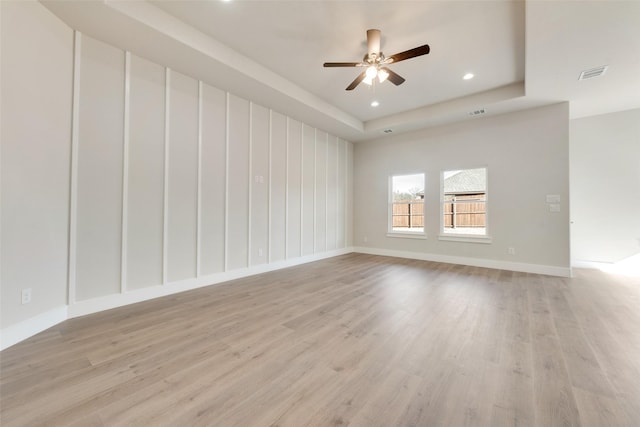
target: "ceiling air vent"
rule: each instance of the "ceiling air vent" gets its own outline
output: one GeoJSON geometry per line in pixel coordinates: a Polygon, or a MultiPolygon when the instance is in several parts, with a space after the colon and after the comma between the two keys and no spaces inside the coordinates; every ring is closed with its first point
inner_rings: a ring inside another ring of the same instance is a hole
{"type": "Polygon", "coordinates": [[[608,68],[608,66],[601,66],[596,68],[585,70],[581,72],[578,80],[584,80],[592,78],[601,76],[605,73],[608,68]]]}
{"type": "Polygon", "coordinates": [[[471,116],[474,116],[481,115],[486,113],[485,108],[481,109],[474,110],[468,113],[470,117],[471,116]]]}

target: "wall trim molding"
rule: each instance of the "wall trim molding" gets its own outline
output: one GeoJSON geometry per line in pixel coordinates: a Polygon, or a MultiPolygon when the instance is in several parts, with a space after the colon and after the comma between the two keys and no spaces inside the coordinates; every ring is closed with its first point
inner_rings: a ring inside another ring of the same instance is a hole
{"type": "MultiPolygon", "coordinates": [[[[267,168],[267,207],[266,211],[267,219],[267,235],[266,262],[271,264],[272,258],[271,252],[272,242],[272,207],[272,167],[271,167],[273,159],[272,153],[273,137],[273,111],[270,107],[268,110],[268,128],[267,149],[268,155],[267,168]]],[[[250,180],[256,181],[252,170],[251,171],[250,180]]],[[[285,227],[285,254],[286,252],[286,225],[285,227]]],[[[285,152],[285,169],[286,167],[286,157],[288,153],[285,152]]],[[[285,180],[285,193],[287,184],[285,180]]],[[[286,211],[285,213],[285,219],[286,217],[286,211]]]]}
{"type": "Polygon", "coordinates": [[[223,256],[223,271],[227,271],[229,262],[228,248],[229,240],[229,234],[228,230],[229,224],[229,161],[230,134],[229,130],[230,122],[230,108],[231,96],[230,92],[225,92],[225,152],[224,195],[224,233],[223,256]]]}
{"type": "MultiPolygon", "coordinates": [[[[253,174],[253,144],[254,134],[253,129],[254,103],[250,100],[248,103],[249,108],[248,119],[248,178],[247,207],[247,217],[246,221],[247,229],[247,245],[246,266],[250,267],[252,263],[251,261],[252,255],[252,236],[253,232],[252,219],[253,202],[252,204],[254,182],[252,174],[253,174]]],[[[269,255],[267,255],[267,259],[269,259],[269,255]]],[[[267,254],[269,249],[267,247],[267,254]]]]}
{"type": "Polygon", "coordinates": [[[571,267],[564,267],[502,261],[498,260],[464,257],[427,253],[365,247],[354,247],[353,251],[357,253],[395,257],[420,260],[479,267],[547,275],[563,277],[572,277],[572,272],[571,267]]]}
{"type": "Polygon", "coordinates": [[[73,68],[72,122],[71,137],[70,181],[69,198],[70,196],[69,209],[69,229],[68,252],[67,303],[72,305],[75,301],[76,295],[77,244],[77,237],[78,173],[79,138],[80,114],[79,110],[80,96],[81,51],[82,39],[82,35],[79,31],[75,30],[73,52],[74,57],[73,68]]]}
{"type": "Polygon", "coordinates": [[[165,67],[165,79],[164,132],[164,155],[163,178],[163,223],[162,246],[162,283],[166,285],[168,278],[168,241],[169,223],[168,219],[169,203],[169,172],[170,160],[169,156],[170,152],[170,117],[171,73],[171,68],[165,67]]]}
{"type": "Polygon", "coordinates": [[[196,277],[201,276],[201,257],[202,235],[202,156],[203,134],[203,93],[204,89],[202,81],[198,80],[198,112],[197,141],[197,196],[196,219],[196,277]]]}
{"type": "Polygon", "coordinates": [[[120,284],[121,292],[126,292],[128,275],[128,225],[129,211],[128,207],[129,201],[129,184],[130,142],[130,129],[131,81],[131,53],[125,50],[124,62],[125,66],[124,87],[124,106],[123,129],[123,153],[122,157],[123,161],[122,170],[122,197],[121,220],[121,282],[120,284]]]}
{"type": "Polygon", "coordinates": [[[68,319],[68,305],[55,308],[15,324],[9,326],[0,330],[0,350],[3,350],[16,344],[47,329],[60,323],[68,319]]]}

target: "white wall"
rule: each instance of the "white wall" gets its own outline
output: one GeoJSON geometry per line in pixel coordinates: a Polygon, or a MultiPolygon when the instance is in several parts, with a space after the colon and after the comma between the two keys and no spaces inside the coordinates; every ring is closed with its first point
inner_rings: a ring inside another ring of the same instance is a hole
{"type": "Polygon", "coordinates": [[[75,316],[217,282],[349,251],[353,148],[350,143],[281,114],[81,34],[75,33],[37,2],[2,2],[2,344],[3,348],[69,316],[75,316]],[[20,305],[21,289],[31,287],[34,301],[27,305],[20,305]]]}
{"type": "MultiPolygon", "coordinates": [[[[67,299],[67,275],[69,223],[69,189],[72,97],[73,32],[56,17],[38,3],[2,1],[0,5],[1,23],[1,134],[0,153],[1,161],[1,289],[0,322],[3,329],[12,324],[50,312],[66,305],[67,299]],[[21,306],[21,292],[23,288],[32,288],[32,303],[21,306]]],[[[52,315],[59,320],[60,314],[52,315]]]]}
{"type": "Polygon", "coordinates": [[[572,260],[576,263],[592,262],[607,263],[617,262],[640,253],[640,109],[572,120],[570,124],[571,200],[572,237],[571,242],[572,260]]]}
{"type": "Polygon", "coordinates": [[[559,104],[548,107],[485,118],[357,144],[355,148],[354,182],[355,194],[354,230],[355,246],[366,252],[383,253],[509,269],[565,275],[570,273],[569,238],[569,166],[568,104],[559,104]],[[489,244],[442,241],[438,240],[440,221],[439,189],[441,171],[478,167],[488,167],[489,216],[487,225],[493,242],[489,244]],[[424,172],[426,176],[426,240],[387,237],[388,183],[389,175],[424,172]],[[546,194],[556,194],[561,196],[561,213],[550,213],[546,201],[546,194]],[[515,255],[507,255],[508,247],[515,247],[515,255]]]}

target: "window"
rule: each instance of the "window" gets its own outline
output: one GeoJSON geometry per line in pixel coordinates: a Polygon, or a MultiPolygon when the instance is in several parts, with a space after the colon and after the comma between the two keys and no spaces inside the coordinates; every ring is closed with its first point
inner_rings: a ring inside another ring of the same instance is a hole
{"type": "Polygon", "coordinates": [[[487,231],[487,168],[477,168],[475,169],[453,170],[442,172],[441,210],[442,214],[440,240],[479,241],[490,242],[487,231]]]}
{"type": "Polygon", "coordinates": [[[425,234],[424,229],[424,218],[425,176],[422,172],[421,174],[401,175],[395,175],[390,177],[389,218],[389,235],[394,236],[419,237],[424,238],[425,234]]]}

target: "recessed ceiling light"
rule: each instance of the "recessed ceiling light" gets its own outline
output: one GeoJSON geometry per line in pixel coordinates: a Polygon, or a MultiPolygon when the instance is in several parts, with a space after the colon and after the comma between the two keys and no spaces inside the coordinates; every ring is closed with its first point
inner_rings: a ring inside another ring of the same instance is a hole
{"type": "Polygon", "coordinates": [[[465,80],[469,80],[473,78],[474,76],[474,74],[470,73],[468,73],[463,76],[464,81],[465,80]]]}
{"type": "Polygon", "coordinates": [[[372,101],[371,104],[372,107],[376,107],[379,106],[379,102],[377,101],[372,101]]]}

